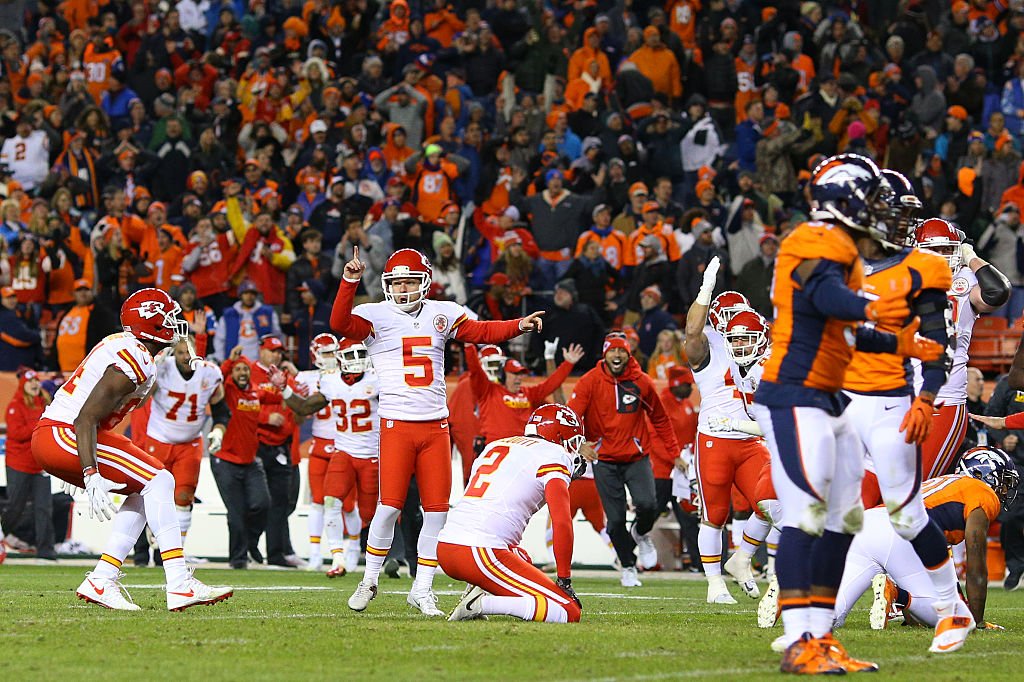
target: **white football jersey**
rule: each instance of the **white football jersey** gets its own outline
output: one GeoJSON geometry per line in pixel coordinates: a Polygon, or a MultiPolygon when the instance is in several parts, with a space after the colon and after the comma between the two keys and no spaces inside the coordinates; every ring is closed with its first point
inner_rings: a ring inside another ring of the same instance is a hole
{"type": "MultiPolygon", "coordinates": [[[[329,404],[313,415],[312,431],[313,437],[334,441],[336,429],[335,411],[329,404]]],[[[301,371],[295,377],[295,382],[307,389],[309,395],[321,393],[320,388],[321,381],[330,382],[329,375],[340,375],[339,370],[327,371],[315,370],[301,371]]]]}
{"type": "Polygon", "coordinates": [[[154,384],[156,373],[153,357],[145,346],[129,333],[123,332],[108,336],[98,343],[56,393],[53,400],[43,413],[43,418],[67,424],[73,424],[91,393],[104,374],[108,367],[115,366],[138,387],[99,425],[101,429],[108,430],[117,425],[130,411],[143,402],[154,384]]]}
{"type": "Polygon", "coordinates": [[[363,374],[357,382],[350,384],[345,381],[341,372],[317,372],[320,376],[316,389],[330,404],[317,413],[313,428],[314,436],[333,439],[335,449],[360,459],[371,459],[379,456],[380,422],[378,407],[380,385],[376,373],[371,369],[363,374]]]}
{"type": "MultiPolygon", "coordinates": [[[[975,274],[966,266],[962,266],[955,275],[948,296],[950,303],[956,344],[951,371],[945,383],[939,391],[935,400],[935,404],[957,405],[967,403],[967,367],[969,359],[968,354],[973,332],[974,325],[979,316],[970,302],[970,292],[978,283],[975,274]]],[[[920,392],[923,382],[920,360],[913,359],[915,393],[920,392]]]]}
{"type": "Polygon", "coordinates": [[[551,479],[560,479],[570,483],[571,456],[560,446],[540,438],[521,436],[514,436],[491,442],[474,462],[469,483],[461,501],[451,509],[437,540],[461,545],[502,549],[519,544],[529,520],[545,503],[544,488],[551,479]]]}
{"type": "Polygon", "coordinates": [[[755,380],[760,378],[760,365],[746,378],[741,376],[726,349],[724,337],[710,326],[706,326],[704,330],[709,346],[709,361],[703,369],[692,371],[700,394],[700,409],[698,417],[698,432],[716,437],[732,439],[750,439],[750,434],[732,430],[726,431],[712,432],[708,425],[712,417],[726,416],[741,420],[751,420],[746,407],[753,401],[753,392],[750,387],[756,388],[755,380]]]}
{"type": "Polygon", "coordinates": [[[5,140],[0,151],[0,162],[9,168],[13,177],[22,184],[25,191],[31,191],[44,181],[49,171],[49,138],[43,130],[34,130],[25,138],[16,135],[5,140]]]}
{"type": "Polygon", "coordinates": [[[146,434],[161,442],[173,444],[189,443],[199,438],[211,397],[223,381],[220,369],[211,362],[203,361],[187,381],[181,374],[171,354],[158,362],[156,372],[156,386],[153,393],[150,416],[146,434]]]}
{"type": "Polygon", "coordinates": [[[449,414],[445,382],[444,349],[446,341],[454,336],[459,326],[468,319],[467,309],[453,302],[426,300],[417,313],[406,313],[387,302],[363,304],[356,307],[352,313],[371,322],[372,332],[365,342],[380,383],[380,418],[404,421],[431,421],[447,418],[449,414]]]}

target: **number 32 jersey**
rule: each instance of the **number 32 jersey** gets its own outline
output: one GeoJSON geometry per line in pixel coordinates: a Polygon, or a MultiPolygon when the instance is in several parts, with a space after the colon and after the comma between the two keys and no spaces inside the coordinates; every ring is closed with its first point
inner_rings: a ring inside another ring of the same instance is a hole
{"type": "Polygon", "coordinates": [[[71,376],[56,393],[53,400],[43,413],[42,418],[73,425],[90,394],[110,366],[116,367],[137,386],[98,427],[104,430],[111,429],[144,400],[153,386],[156,374],[153,357],[146,347],[128,332],[109,335],[93,348],[71,376]]]}
{"type": "Polygon", "coordinates": [[[416,422],[445,419],[449,416],[444,371],[444,350],[446,341],[454,337],[458,329],[469,317],[467,309],[453,302],[426,300],[417,313],[406,313],[385,302],[358,305],[352,312],[371,323],[371,334],[364,340],[380,382],[380,418],[416,422]]]}
{"type": "Polygon", "coordinates": [[[204,361],[187,380],[182,376],[172,356],[159,360],[156,376],[156,386],[153,395],[147,435],[161,442],[171,444],[189,443],[199,438],[208,405],[212,396],[222,382],[222,375],[218,367],[212,363],[204,361]]]}
{"type": "Polygon", "coordinates": [[[545,503],[544,489],[550,480],[559,479],[569,484],[571,460],[565,449],[553,443],[535,437],[516,436],[493,441],[474,462],[469,484],[461,501],[449,512],[446,523],[438,537],[439,541],[468,546],[504,549],[519,544],[529,520],[545,503]]]}
{"type": "Polygon", "coordinates": [[[296,376],[296,381],[309,389],[310,393],[319,393],[324,396],[328,404],[315,415],[311,431],[315,437],[333,441],[335,449],[357,458],[365,459],[379,457],[380,419],[378,412],[380,386],[377,375],[373,370],[369,370],[350,383],[340,371],[303,371],[296,376]]]}

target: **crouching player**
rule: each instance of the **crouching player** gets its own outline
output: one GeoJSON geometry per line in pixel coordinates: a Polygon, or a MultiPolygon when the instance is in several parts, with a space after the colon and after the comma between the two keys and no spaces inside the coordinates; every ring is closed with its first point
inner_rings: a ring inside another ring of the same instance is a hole
{"type": "MultiPolygon", "coordinates": [[[[960,648],[969,632],[977,626],[986,629],[1001,629],[984,621],[987,592],[987,531],[1002,507],[1012,501],[1019,482],[1019,475],[1008,455],[997,448],[977,447],[965,452],[954,474],[926,480],[921,489],[928,514],[943,532],[950,546],[966,541],[967,558],[966,603],[958,602],[955,616],[946,628],[938,627],[930,652],[947,653],[960,648]]],[[[930,626],[939,626],[935,606],[942,600],[931,579],[921,567],[912,544],[900,536],[886,520],[887,514],[885,507],[877,507],[865,512],[863,530],[857,536],[851,546],[836,603],[836,625],[842,625],[853,606],[869,585],[875,588],[875,600],[871,612],[872,629],[883,629],[895,602],[899,604],[917,620],[930,626]],[[886,573],[893,581],[886,581],[886,573]]]]}
{"type": "Polygon", "coordinates": [[[579,449],[584,444],[583,427],[575,412],[564,405],[546,404],[533,411],[523,435],[506,438],[491,443],[475,461],[471,478],[462,500],[451,512],[439,536],[438,559],[446,575],[472,585],[451,614],[451,621],[478,619],[486,615],[509,615],[525,620],[552,622],[579,622],[582,607],[571,586],[570,571],[573,547],[573,532],[568,489],[570,481],[582,474],[586,463],[579,449]],[[521,555],[517,547],[529,520],[546,502],[552,519],[557,579],[553,582],[521,555]]]}

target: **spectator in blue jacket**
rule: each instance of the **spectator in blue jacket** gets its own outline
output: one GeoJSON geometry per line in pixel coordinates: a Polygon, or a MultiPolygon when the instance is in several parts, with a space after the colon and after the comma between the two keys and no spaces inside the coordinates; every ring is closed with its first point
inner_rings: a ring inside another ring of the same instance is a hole
{"type": "Polygon", "coordinates": [[[736,126],[736,152],[739,169],[756,172],[756,151],[757,143],[762,137],[760,125],[764,117],[764,107],[761,101],[756,99],[748,102],[746,106],[746,119],[736,126]]]}
{"type": "Polygon", "coordinates": [[[657,343],[658,334],[664,329],[675,330],[677,326],[671,314],[662,307],[662,292],[658,286],[654,285],[646,288],[641,292],[640,303],[642,310],[641,317],[634,325],[640,338],[639,347],[642,353],[648,357],[653,353],[657,343]]]}
{"type": "Polygon", "coordinates": [[[41,352],[41,336],[39,331],[28,326],[19,314],[16,292],[12,287],[3,287],[0,291],[0,348],[0,371],[15,371],[20,367],[35,367],[41,352]]]}
{"type": "MultiPolygon", "coordinates": [[[[282,321],[281,328],[286,334],[297,337],[297,348],[308,349],[313,338],[322,333],[330,333],[331,306],[324,302],[326,290],[321,280],[312,279],[303,282],[296,288],[301,298],[301,307],[282,321]]],[[[312,369],[309,353],[299,352],[296,357],[296,364],[299,370],[312,369]]]]}
{"type": "Polygon", "coordinates": [[[277,314],[271,306],[261,303],[258,299],[259,290],[253,282],[246,280],[238,288],[240,300],[225,309],[218,323],[214,339],[216,360],[222,361],[228,357],[235,346],[241,345],[243,356],[254,362],[258,359],[260,339],[268,335],[281,336],[281,330],[277,314]]]}

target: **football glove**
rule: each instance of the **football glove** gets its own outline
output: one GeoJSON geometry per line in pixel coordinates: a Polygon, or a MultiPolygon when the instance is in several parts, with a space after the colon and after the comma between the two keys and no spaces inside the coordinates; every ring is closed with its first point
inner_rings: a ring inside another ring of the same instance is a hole
{"type": "MultiPolygon", "coordinates": [[[[970,267],[971,262],[978,257],[972,245],[964,241],[960,246],[960,251],[961,261],[963,266],[970,267]]],[[[955,277],[957,273],[953,273],[955,277]]]]}
{"type": "Polygon", "coordinates": [[[581,610],[583,608],[580,600],[573,589],[570,578],[565,578],[560,577],[556,578],[556,586],[574,601],[581,610]]]}
{"type": "Polygon", "coordinates": [[[924,442],[931,430],[933,414],[933,399],[919,396],[914,401],[902,420],[900,428],[901,433],[905,432],[905,442],[920,444],[924,442]]]}
{"type": "Polygon", "coordinates": [[[941,357],[945,350],[942,345],[932,340],[917,334],[920,324],[920,319],[915,317],[909,324],[896,333],[897,345],[896,354],[905,357],[911,357],[919,359],[923,362],[932,362],[941,357]]]}
{"type": "Polygon", "coordinates": [[[83,489],[73,484],[63,480],[60,480],[60,490],[64,493],[73,497],[77,496],[79,493],[83,492],[83,489]]]}
{"type": "Polygon", "coordinates": [[[554,361],[556,357],[556,351],[561,337],[556,337],[553,341],[544,341],[544,347],[543,356],[545,361],[554,361]]]}
{"type": "Polygon", "coordinates": [[[733,419],[727,416],[719,415],[717,416],[709,417],[708,428],[712,433],[716,433],[734,430],[733,425],[733,419]]]}
{"type": "Polygon", "coordinates": [[[867,303],[865,310],[866,319],[872,322],[902,326],[910,315],[910,309],[905,297],[890,297],[873,300],[867,303]]]}
{"type": "Polygon", "coordinates": [[[214,455],[221,450],[223,442],[223,429],[214,427],[210,432],[208,438],[208,450],[209,454],[214,455]]]}
{"type": "Polygon", "coordinates": [[[717,281],[717,275],[721,265],[719,257],[715,255],[706,266],[702,276],[702,283],[695,301],[697,304],[707,306],[711,304],[713,294],[717,281]]]}
{"type": "Polygon", "coordinates": [[[99,473],[93,473],[85,477],[85,490],[89,499],[89,517],[101,521],[110,520],[118,510],[109,496],[110,492],[124,489],[126,485],[103,478],[99,473]]]}

